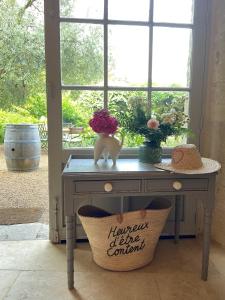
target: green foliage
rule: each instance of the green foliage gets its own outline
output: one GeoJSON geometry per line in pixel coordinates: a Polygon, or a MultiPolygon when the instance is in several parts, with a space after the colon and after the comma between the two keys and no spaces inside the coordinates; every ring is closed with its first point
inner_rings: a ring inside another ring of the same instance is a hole
{"type": "Polygon", "coordinates": [[[84,109],[88,115],[86,115],[90,117],[93,113],[94,111],[99,110],[103,108],[103,98],[104,100],[103,92],[95,91],[83,91],[77,98],[76,100],[84,109]]]}
{"type": "Polygon", "coordinates": [[[32,88],[37,92],[44,89],[44,79],[43,75],[44,69],[44,37],[43,28],[39,21],[36,20],[36,16],[27,11],[21,18],[19,14],[20,6],[14,1],[10,1],[2,0],[0,3],[0,47],[1,51],[0,60],[0,107],[5,108],[9,108],[12,103],[18,105],[22,104],[32,88]]]}
{"type": "MultiPolygon", "coordinates": [[[[170,113],[174,108],[176,111],[176,123],[172,126],[169,124],[160,124],[160,130],[150,130],[146,125],[151,116],[148,109],[146,94],[142,92],[137,92],[123,93],[119,92],[113,94],[110,100],[110,104],[109,108],[111,113],[117,117],[122,131],[128,138],[126,142],[128,146],[139,145],[143,142],[144,138],[154,146],[159,146],[162,142],[166,142],[168,136],[178,136],[189,133],[189,131],[186,127],[188,119],[184,112],[186,108],[185,106],[187,98],[186,93],[182,92],[154,92],[152,95],[152,117],[156,117],[162,121],[162,116],[170,113]]],[[[169,140],[169,144],[174,143],[174,138],[169,140]]]]}
{"type": "Polygon", "coordinates": [[[70,16],[72,10],[74,5],[74,2],[77,0],[60,0],[60,14],[65,17],[66,15],[67,17],[70,16]]]}
{"type": "MultiPolygon", "coordinates": [[[[0,108],[5,109],[0,111],[0,139],[3,140],[3,128],[6,123],[36,122],[42,116],[46,116],[45,77],[44,38],[44,25],[39,13],[43,11],[43,0],[25,0],[22,8],[20,1],[12,0],[0,0],[0,47],[1,51],[0,60],[0,108]]],[[[62,78],[65,84],[77,84],[86,85],[100,83],[103,79],[103,61],[102,26],[97,25],[71,24],[62,24],[61,29],[61,56],[62,78]]],[[[95,135],[88,125],[89,120],[95,110],[103,108],[104,97],[103,92],[95,91],[72,91],[63,93],[63,122],[84,127],[83,142],[82,146],[92,145],[95,135]]],[[[137,128],[138,124],[131,121],[133,117],[129,108],[129,99],[134,98],[141,99],[144,108],[147,102],[147,92],[117,92],[109,92],[109,111],[119,120],[121,133],[125,135],[125,145],[130,147],[140,145],[145,138],[135,131],[127,131],[128,126],[137,128]]],[[[188,93],[182,92],[152,92],[152,115],[162,115],[169,112],[172,108],[181,113],[187,111],[186,102],[188,93]]],[[[75,0],[60,0],[61,15],[69,16],[75,0]]],[[[148,111],[143,116],[140,110],[136,112],[140,121],[144,124],[148,111]]],[[[170,135],[169,129],[164,126],[164,130],[170,135]]],[[[145,131],[146,127],[141,128],[145,131]]]]}
{"type": "Polygon", "coordinates": [[[188,101],[188,93],[184,92],[162,92],[158,91],[152,93],[152,110],[154,114],[160,115],[164,113],[168,113],[171,109],[174,109],[179,112],[184,112],[187,110],[186,105],[188,101]]]}
{"type": "Polygon", "coordinates": [[[149,112],[148,108],[145,103],[144,99],[133,98],[127,101],[126,111],[127,119],[122,121],[125,129],[129,132],[140,135],[145,137],[145,143],[150,145],[153,147],[160,147],[161,142],[166,142],[167,136],[177,136],[188,131],[185,127],[184,127],[188,120],[187,116],[182,112],[178,112],[174,110],[169,110],[171,112],[153,116],[157,119],[153,119],[149,112]],[[154,124],[147,126],[147,122],[151,119],[154,124]]]}
{"type": "Polygon", "coordinates": [[[103,59],[102,28],[96,27],[92,25],[76,24],[70,24],[66,23],[61,25],[61,46],[62,68],[62,79],[64,84],[78,84],[82,85],[89,84],[94,84],[98,82],[103,79],[103,59]]]}
{"type": "Polygon", "coordinates": [[[82,126],[85,122],[82,114],[80,108],[79,110],[79,105],[77,105],[75,101],[71,100],[69,92],[68,95],[64,95],[62,102],[63,124],[64,123],[71,123],[75,126],[77,127],[82,126]]]}
{"type": "Polygon", "coordinates": [[[37,123],[38,121],[37,119],[29,115],[29,111],[28,113],[27,111],[14,106],[14,110],[15,111],[11,112],[4,111],[0,109],[0,143],[3,143],[4,139],[4,132],[6,124],[10,124],[29,123],[37,123]]]}
{"type": "MultiPolygon", "coordinates": [[[[120,131],[125,137],[124,145],[130,147],[138,146],[144,142],[144,138],[143,134],[136,132],[141,130],[147,134],[150,133],[146,127],[146,122],[150,117],[146,109],[144,114],[138,110],[134,112],[143,125],[142,129],[140,129],[137,121],[132,121],[133,117],[131,113],[132,109],[132,99],[135,100],[137,96],[143,108],[147,106],[146,93],[142,92],[112,92],[109,96],[109,107],[110,113],[118,119],[120,126],[120,131]],[[128,126],[132,127],[132,131],[128,131],[128,126]],[[137,131],[133,129],[138,127],[137,131]]],[[[63,123],[71,123],[77,127],[83,127],[84,131],[82,134],[82,146],[84,147],[93,145],[96,136],[89,126],[88,123],[94,111],[103,107],[103,92],[95,91],[84,91],[80,93],[74,93],[74,91],[63,92],[63,100],[62,104],[63,110],[63,123]]],[[[174,107],[180,114],[177,116],[182,116],[186,99],[186,94],[182,92],[154,92],[152,99],[152,106],[154,115],[162,115],[168,113],[174,107]]],[[[38,120],[43,116],[46,116],[46,101],[44,93],[33,93],[33,95],[28,98],[26,104],[22,106],[12,106],[11,110],[13,114],[18,113],[19,122],[25,122],[27,117],[31,116],[33,121],[38,120]]],[[[167,141],[166,145],[173,146],[176,141],[174,137],[170,137],[167,141]]],[[[4,123],[10,123],[14,121],[9,113],[5,112],[9,116],[9,120],[5,119],[4,123]]],[[[179,121],[180,126],[179,130],[180,134],[183,129],[186,134],[187,129],[183,128],[183,124],[179,121]]],[[[170,129],[163,125],[165,132],[167,131],[168,136],[170,133],[170,129]]],[[[181,142],[181,137],[178,137],[177,142],[181,142]]],[[[152,136],[155,140],[157,139],[152,136]]]]}
{"type": "Polygon", "coordinates": [[[129,99],[132,99],[133,97],[137,97],[140,99],[144,99],[144,95],[147,95],[143,92],[137,92],[115,92],[111,93],[109,100],[109,110],[111,114],[117,117],[120,126],[122,130],[126,132],[126,134],[128,133],[126,129],[128,125],[127,122],[131,122],[129,120],[131,116],[130,115],[130,110],[128,109],[129,103],[129,99]]]}
{"type": "MultiPolygon", "coordinates": [[[[45,68],[44,45],[44,32],[43,15],[39,14],[43,11],[43,1],[39,0],[27,0],[22,7],[21,2],[13,0],[0,0],[0,47],[1,51],[0,60],[0,108],[7,110],[13,105],[23,105],[27,102],[33,101],[29,98],[37,99],[37,104],[40,108],[39,95],[45,92],[45,68]]],[[[79,84],[92,84],[102,80],[103,68],[102,32],[98,26],[67,24],[61,25],[61,39],[62,37],[61,51],[62,59],[61,64],[64,83],[79,84]]],[[[69,13],[74,0],[63,0],[63,8],[64,12],[69,13]]],[[[42,111],[36,113],[39,115],[46,110],[42,104],[42,111]]]]}
{"type": "MultiPolygon", "coordinates": [[[[133,147],[140,145],[144,142],[144,136],[136,133],[136,131],[132,132],[127,130],[128,122],[130,125],[131,115],[130,109],[128,109],[128,103],[131,103],[130,99],[136,99],[137,96],[143,107],[147,106],[146,92],[118,92],[116,91],[109,94],[109,112],[118,119],[120,127],[121,134],[125,136],[124,146],[133,147]]],[[[85,91],[79,94],[74,94],[74,92],[66,92],[66,97],[76,104],[72,110],[74,110],[78,116],[82,116],[82,121],[79,125],[85,128],[84,132],[82,135],[82,146],[86,146],[93,145],[95,134],[88,126],[88,122],[95,111],[103,108],[103,93],[98,91],[85,91]]],[[[180,92],[154,92],[152,100],[152,106],[154,109],[154,115],[156,110],[161,114],[170,112],[171,108],[177,108],[177,111],[181,113],[184,109],[184,105],[186,98],[186,93],[180,92]],[[164,104],[168,102],[168,105],[164,104]]],[[[182,141],[182,137],[170,137],[166,142],[166,146],[171,146],[182,141]]],[[[143,116],[142,122],[144,125],[142,130],[147,130],[146,123],[150,117],[146,110],[147,117],[143,116]]],[[[180,134],[182,130],[186,133],[187,129],[185,128],[179,130],[180,134]]],[[[140,112],[136,112],[139,113],[139,118],[141,119],[140,112]]],[[[165,131],[166,127],[164,127],[165,131]]]]}
{"type": "Polygon", "coordinates": [[[35,117],[38,119],[39,119],[43,116],[47,116],[47,112],[46,97],[44,93],[38,93],[35,95],[31,95],[27,100],[24,106],[24,107],[28,112],[29,110],[30,115],[35,117]]]}

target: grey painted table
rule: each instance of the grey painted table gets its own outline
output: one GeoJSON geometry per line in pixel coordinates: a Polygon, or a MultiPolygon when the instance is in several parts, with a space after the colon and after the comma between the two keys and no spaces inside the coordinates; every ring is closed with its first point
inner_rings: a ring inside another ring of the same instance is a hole
{"type": "Polygon", "coordinates": [[[64,210],[66,218],[67,238],[66,236],[67,248],[67,261],[68,283],[69,290],[74,287],[74,250],[76,238],[75,226],[76,222],[76,207],[75,202],[81,197],[93,195],[97,197],[112,196],[123,196],[170,195],[175,196],[175,242],[177,242],[179,237],[179,208],[181,197],[186,195],[193,194],[196,199],[203,199],[204,209],[204,231],[202,257],[202,267],[201,278],[207,281],[208,270],[210,239],[212,212],[214,205],[215,183],[216,173],[196,175],[191,175],[177,174],[157,169],[153,166],[145,163],[141,163],[136,159],[117,159],[117,166],[112,166],[111,160],[107,162],[101,161],[95,166],[93,159],[77,159],[71,155],[63,172],[64,196],[64,210]]]}

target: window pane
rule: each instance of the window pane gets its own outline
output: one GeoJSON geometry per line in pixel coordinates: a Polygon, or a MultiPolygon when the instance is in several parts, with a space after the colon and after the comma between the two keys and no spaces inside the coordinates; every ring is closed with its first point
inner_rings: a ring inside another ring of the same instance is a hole
{"type": "Polygon", "coordinates": [[[62,80],[63,84],[93,85],[101,85],[103,82],[103,36],[103,26],[101,25],[78,24],[62,23],[61,26],[61,64],[62,80]]]}
{"type": "Polygon", "coordinates": [[[109,27],[109,85],[120,86],[135,86],[139,85],[146,86],[148,77],[148,41],[149,33],[147,27],[127,26],[121,26],[113,25],[109,27]]]}
{"type": "MultiPolygon", "coordinates": [[[[162,116],[163,114],[171,112],[171,110],[175,110],[177,112],[186,113],[184,114],[188,115],[189,107],[189,92],[173,92],[167,91],[163,92],[159,91],[154,91],[156,92],[152,92],[152,115],[156,116],[162,116]]],[[[162,146],[172,147],[177,145],[179,144],[186,143],[187,140],[187,136],[179,136],[175,138],[176,137],[170,136],[172,137],[168,137],[166,143],[163,143],[162,146]]]]}
{"type": "Polygon", "coordinates": [[[194,5],[193,0],[156,0],[158,1],[154,1],[154,21],[157,22],[182,23],[192,23],[193,21],[193,15],[194,5]]]}
{"type": "Polygon", "coordinates": [[[108,3],[109,11],[109,19],[122,20],[145,21],[147,21],[149,16],[149,5],[150,1],[148,0],[109,0],[109,5],[108,3]]]}
{"type": "Polygon", "coordinates": [[[172,28],[163,28],[155,27],[153,34],[153,72],[152,76],[153,86],[165,86],[188,87],[190,79],[190,70],[191,48],[192,44],[191,42],[192,32],[190,29],[172,28]]]}
{"type": "Polygon", "coordinates": [[[84,18],[103,19],[104,4],[104,0],[75,0],[77,1],[71,0],[61,0],[60,3],[60,12],[61,16],[67,17],[84,18]]]}
{"type": "Polygon", "coordinates": [[[92,116],[95,110],[103,108],[103,92],[99,91],[63,91],[62,98],[62,109],[63,129],[62,127],[63,144],[64,148],[81,147],[91,147],[93,146],[96,135],[90,127],[88,123],[92,116]]]}
{"type": "MultiPolygon", "coordinates": [[[[129,101],[135,99],[142,101],[147,105],[147,92],[134,91],[130,92],[126,92],[111,91],[113,92],[109,92],[108,99],[109,97],[109,109],[111,114],[116,117],[119,123],[119,125],[120,131],[124,131],[124,127],[129,118],[129,115],[127,107],[130,106],[129,101]]],[[[126,132],[125,136],[124,145],[123,147],[135,147],[142,144],[144,140],[144,138],[138,135],[132,135],[126,132]]]]}

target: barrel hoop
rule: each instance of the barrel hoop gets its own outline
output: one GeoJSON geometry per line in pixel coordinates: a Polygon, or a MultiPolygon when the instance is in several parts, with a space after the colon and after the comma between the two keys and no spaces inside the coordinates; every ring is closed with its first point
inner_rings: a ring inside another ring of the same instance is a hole
{"type": "Polygon", "coordinates": [[[6,127],[9,128],[18,128],[22,127],[20,128],[25,127],[30,128],[34,127],[37,128],[38,126],[38,124],[6,124],[6,127]]]}
{"type": "Polygon", "coordinates": [[[38,140],[5,140],[4,143],[12,143],[17,144],[21,143],[25,144],[34,143],[40,143],[40,141],[38,140]]]}
{"type": "Polygon", "coordinates": [[[12,157],[14,158],[7,156],[5,156],[6,160],[8,159],[9,160],[28,160],[33,159],[34,160],[41,157],[39,156],[41,155],[36,155],[38,156],[33,156],[25,158],[26,157],[14,157],[16,158],[12,157]]]}

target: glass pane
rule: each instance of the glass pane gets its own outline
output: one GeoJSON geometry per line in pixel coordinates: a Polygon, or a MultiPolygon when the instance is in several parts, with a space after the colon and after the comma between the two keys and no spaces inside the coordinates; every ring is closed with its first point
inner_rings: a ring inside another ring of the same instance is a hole
{"type": "Polygon", "coordinates": [[[148,78],[148,43],[149,33],[147,27],[127,26],[120,26],[114,25],[109,27],[109,85],[120,86],[134,86],[141,85],[146,86],[148,78]]]}
{"type": "MultiPolygon", "coordinates": [[[[183,113],[187,116],[188,116],[189,106],[189,92],[176,92],[178,91],[173,92],[167,91],[163,92],[159,91],[154,91],[156,92],[152,92],[152,115],[153,115],[157,118],[169,113],[172,111],[178,112],[178,114],[183,113]]],[[[181,135],[177,137],[171,136],[168,137],[166,143],[163,143],[162,146],[173,147],[179,144],[186,143],[187,141],[187,135],[181,135]]],[[[189,125],[187,123],[185,127],[189,125]]]]}
{"type": "Polygon", "coordinates": [[[103,19],[104,4],[104,0],[60,0],[60,12],[61,16],[68,17],[82,18],[103,19]]]}
{"type": "Polygon", "coordinates": [[[157,22],[182,23],[192,23],[193,21],[193,15],[194,5],[193,0],[156,0],[158,1],[154,1],[154,21],[157,22]]]}
{"type": "Polygon", "coordinates": [[[191,39],[192,37],[192,33],[191,29],[171,28],[162,28],[154,27],[153,44],[153,72],[152,76],[153,86],[165,86],[188,87],[190,80],[190,69],[191,51],[192,43],[191,39]]]}
{"type": "Polygon", "coordinates": [[[104,62],[103,45],[103,26],[101,25],[78,24],[62,23],[61,26],[61,64],[62,80],[63,84],[93,85],[101,85],[103,81],[103,71],[104,67],[103,60],[104,62]]]}
{"type": "Polygon", "coordinates": [[[62,109],[63,129],[62,127],[63,144],[64,148],[83,147],[91,147],[93,146],[96,135],[90,127],[88,123],[92,116],[95,110],[103,108],[103,92],[99,91],[63,91],[62,96],[62,109]]]}
{"type": "Polygon", "coordinates": [[[148,21],[149,13],[149,5],[150,1],[148,0],[109,0],[108,6],[109,10],[109,19],[120,20],[124,20],[143,21],[148,21]]]}
{"type": "Polygon", "coordinates": [[[126,124],[129,119],[129,110],[133,108],[132,103],[133,100],[140,101],[144,102],[146,106],[147,102],[147,94],[146,92],[134,91],[129,92],[111,91],[113,92],[109,92],[108,99],[109,97],[109,110],[112,115],[116,117],[119,123],[119,131],[123,133],[125,133],[124,146],[122,147],[135,147],[142,144],[144,140],[144,138],[139,135],[135,134],[131,134],[126,131],[126,124]]]}

